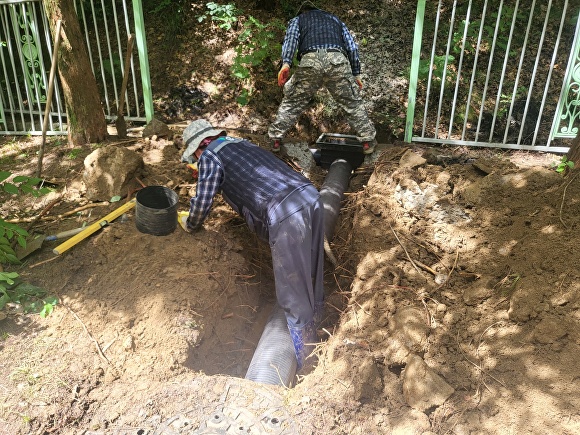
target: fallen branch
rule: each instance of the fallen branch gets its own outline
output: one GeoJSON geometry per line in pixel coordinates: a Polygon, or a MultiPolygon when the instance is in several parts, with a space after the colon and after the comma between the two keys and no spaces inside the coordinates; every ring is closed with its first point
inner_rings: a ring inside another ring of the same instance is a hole
{"type": "Polygon", "coordinates": [[[565,186],[564,191],[562,196],[562,200],[559,212],[559,219],[563,226],[567,229],[568,229],[568,227],[564,222],[562,218],[562,213],[565,200],[566,191],[568,187],[574,180],[578,175],[578,173],[576,173],[565,186]]]}
{"type": "Polygon", "coordinates": [[[110,364],[110,362],[104,354],[99,344],[95,338],[92,335],[84,323],[78,316],[68,305],[64,305],[73,316],[82,326],[84,330],[95,345],[95,346],[100,357],[108,364],[110,364]]]}
{"type": "MultiPolygon", "coordinates": [[[[107,201],[102,202],[86,204],[86,205],[78,207],[72,210],[59,215],[53,216],[48,216],[40,217],[40,219],[44,221],[44,220],[48,220],[52,221],[61,219],[75,214],[81,211],[91,208],[102,206],[107,206],[111,204],[107,201]]],[[[32,217],[28,218],[14,219],[6,220],[6,222],[12,223],[35,222],[39,217],[32,217]]]]}
{"type": "Polygon", "coordinates": [[[417,272],[426,279],[415,263],[411,258],[408,252],[396,233],[389,222],[388,223],[390,228],[396,239],[400,245],[403,249],[408,259],[411,263],[417,272]]]}

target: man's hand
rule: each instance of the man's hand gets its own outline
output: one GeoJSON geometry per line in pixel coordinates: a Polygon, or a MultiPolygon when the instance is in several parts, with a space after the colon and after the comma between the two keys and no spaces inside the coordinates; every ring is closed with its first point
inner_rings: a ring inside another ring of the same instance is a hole
{"type": "Polygon", "coordinates": [[[192,178],[196,179],[197,180],[199,175],[197,163],[198,162],[194,162],[194,163],[186,165],[189,170],[190,170],[192,174],[192,178]]]}
{"type": "Polygon", "coordinates": [[[190,231],[187,227],[187,219],[189,215],[189,212],[187,211],[181,211],[179,212],[178,213],[178,222],[180,226],[181,226],[183,230],[189,233],[190,231]]]}
{"type": "Polygon", "coordinates": [[[280,86],[284,86],[284,85],[288,80],[290,73],[290,65],[286,63],[284,63],[278,74],[278,85],[280,86]]]}
{"type": "Polygon", "coordinates": [[[358,85],[360,90],[362,90],[363,86],[362,80],[361,80],[360,76],[356,76],[355,79],[356,84],[358,85]]]}

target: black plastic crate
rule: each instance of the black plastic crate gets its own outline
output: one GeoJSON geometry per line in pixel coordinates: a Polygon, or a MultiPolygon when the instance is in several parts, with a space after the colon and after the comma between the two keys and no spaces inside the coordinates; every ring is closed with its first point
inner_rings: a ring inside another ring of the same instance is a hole
{"type": "Polygon", "coordinates": [[[318,161],[319,165],[327,169],[335,160],[339,159],[346,160],[355,169],[363,163],[364,159],[363,147],[357,136],[331,133],[322,133],[316,141],[316,146],[320,149],[318,161]]]}

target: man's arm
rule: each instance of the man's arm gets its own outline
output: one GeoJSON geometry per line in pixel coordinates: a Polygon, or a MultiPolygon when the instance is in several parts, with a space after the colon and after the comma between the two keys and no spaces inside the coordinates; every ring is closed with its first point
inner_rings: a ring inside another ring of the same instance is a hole
{"type": "Polygon", "coordinates": [[[282,62],[287,64],[291,66],[294,55],[298,48],[299,37],[300,35],[298,23],[298,17],[294,17],[288,24],[284,40],[282,47],[282,62]]]}
{"type": "Polygon", "coordinates": [[[361,69],[359,56],[358,51],[358,47],[346,25],[342,22],[342,35],[345,45],[347,52],[347,56],[350,63],[353,76],[359,76],[361,73],[361,69]]]}
{"type": "Polygon", "coordinates": [[[219,162],[207,156],[203,155],[198,163],[199,176],[196,189],[196,196],[191,198],[189,216],[187,220],[187,229],[190,231],[195,231],[199,229],[210,212],[214,197],[218,193],[219,188],[223,181],[223,170],[219,162]]]}

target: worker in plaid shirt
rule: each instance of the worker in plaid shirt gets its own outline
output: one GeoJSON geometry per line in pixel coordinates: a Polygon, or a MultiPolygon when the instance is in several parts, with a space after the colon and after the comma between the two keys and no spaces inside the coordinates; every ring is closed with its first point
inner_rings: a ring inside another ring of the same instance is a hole
{"type": "Polygon", "coordinates": [[[198,232],[210,212],[215,195],[221,192],[223,199],[239,214],[245,218],[249,228],[270,245],[278,304],[284,309],[291,337],[294,345],[298,368],[302,367],[311,347],[316,341],[315,317],[320,320],[324,297],[323,284],[324,245],[323,206],[319,192],[308,179],[268,151],[246,140],[225,136],[225,131],[216,129],[205,119],[193,121],[184,131],[183,139],[187,147],[182,156],[182,161],[189,163],[197,161],[198,178],[195,198],[191,198],[189,213],[180,220],[180,225],[188,232],[198,232]]]}
{"type": "Polygon", "coordinates": [[[370,154],[374,151],[376,131],[374,126],[370,121],[364,107],[360,92],[363,86],[360,75],[361,69],[357,45],[345,24],[331,13],[318,9],[310,2],[305,2],[299,10],[298,15],[289,22],[282,47],[282,66],[278,74],[278,84],[283,87],[284,97],[279,107],[275,121],[269,126],[268,135],[271,141],[273,152],[279,152],[283,139],[287,131],[294,126],[298,118],[311,102],[313,96],[321,87],[325,87],[346,114],[349,124],[357,133],[365,154],[370,154]],[[294,73],[290,78],[290,71],[295,53],[299,62],[294,73]]]}

